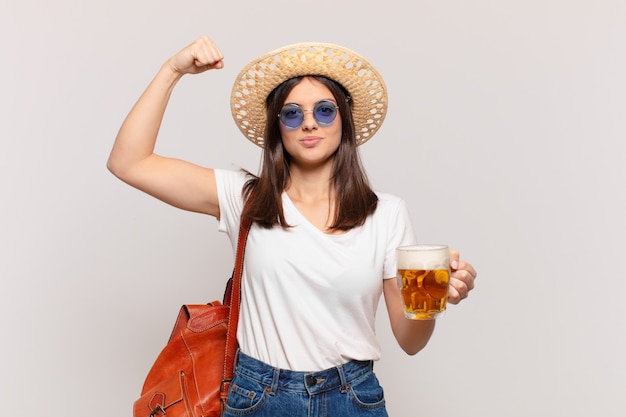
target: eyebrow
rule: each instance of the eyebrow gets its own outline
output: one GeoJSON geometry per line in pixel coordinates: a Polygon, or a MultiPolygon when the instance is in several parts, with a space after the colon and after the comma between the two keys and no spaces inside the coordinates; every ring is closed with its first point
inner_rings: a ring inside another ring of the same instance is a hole
{"type": "MultiPolygon", "coordinates": [[[[321,99],[315,102],[313,105],[314,106],[318,103],[324,101],[328,101],[332,103],[337,106],[339,106],[338,105],[337,101],[333,98],[332,99],[328,98],[323,98],[325,99],[321,99]]],[[[299,107],[302,107],[302,105],[298,103],[294,102],[286,102],[282,105],[284,106],[289,105],[295,105],[299,107]]]]}

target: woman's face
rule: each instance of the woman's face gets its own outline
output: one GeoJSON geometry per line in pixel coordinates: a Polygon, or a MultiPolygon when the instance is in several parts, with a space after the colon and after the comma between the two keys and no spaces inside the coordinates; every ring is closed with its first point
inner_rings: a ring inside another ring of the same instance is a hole
{"type": "Polygon", "coordinates": [[[304,119],[301,125],[294,129],[290,129],[279,123],[282,140],[285,149],[291,157],[292,163],[312,167],[332,162],[332,158],[340,143],[342,133],[341,114],[337,113],[336,117],[330,125],[320,125],[309,109],[313,109],[316,103],[322,100],[327,100],[337,105],[336,101],[330,90],[314,78],[304,77],[291,91],[286,98],[284,104],[295,104],[304,110],[304,119]]]}

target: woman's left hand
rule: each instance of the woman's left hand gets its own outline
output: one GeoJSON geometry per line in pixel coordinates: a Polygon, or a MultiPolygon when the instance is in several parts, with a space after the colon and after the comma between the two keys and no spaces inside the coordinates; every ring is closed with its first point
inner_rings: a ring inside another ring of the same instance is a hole
{"type": "Polygon", "coordinates": [[[450,279],[450,283],[448,293],[448,302],[452,304],[457,304],[468,296],[469,292],[474,288],[474,284],[477,274],[472,265],[459,259],[459,252],[451,249],[450,254],[450,266],[451,270],[450,279]]]}

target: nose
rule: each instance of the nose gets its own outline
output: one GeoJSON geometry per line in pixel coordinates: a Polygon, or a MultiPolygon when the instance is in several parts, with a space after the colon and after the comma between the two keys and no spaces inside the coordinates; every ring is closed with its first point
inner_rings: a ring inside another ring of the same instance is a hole
{"type": "Polygon", "coordinates": [[[302,128],[306,130],[313,130],[318,128],[317,120],[315,118],[313,114],[313,110],[311,109],[307,109],[303,110],[303,117],[302,128]]]}

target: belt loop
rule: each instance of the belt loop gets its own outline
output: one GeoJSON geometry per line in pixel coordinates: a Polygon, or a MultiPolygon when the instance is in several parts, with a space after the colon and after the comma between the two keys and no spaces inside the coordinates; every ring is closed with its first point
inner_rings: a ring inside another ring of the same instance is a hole
{"type": "Polygon", "coordinates": [[[336,367],[336,368],[340,378],[341,384],[341,392],[344,393],[349,389],[349,387],[343,367],[343,365],[340,365],[336,367]]]}
{"type": "Polygon", "coordinates": [[[270,389],[270,393],[271,395],[275,395],[278,389],[278,385],[280,376],[280,369],[278,368],[274,368],[273,373],[273,377],[270,389]]]}

